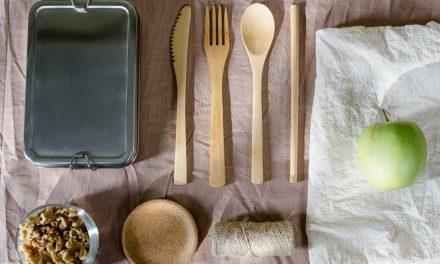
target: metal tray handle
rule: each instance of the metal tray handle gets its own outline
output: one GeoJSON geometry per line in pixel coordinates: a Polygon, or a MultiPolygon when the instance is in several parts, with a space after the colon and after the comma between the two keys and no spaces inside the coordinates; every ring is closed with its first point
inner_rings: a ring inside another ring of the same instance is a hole
{"type": "Polygon", "coordinates": [[[83,152],[77,152],[72,158],[69,166],[72,171],[73,171],[75,167],[79,167],[74,164],[74,162],[75,160],[80,159],[85,159],[87,167],[92,170],[96,170],[98,168],[92,164],[91,163],[88,156],[83,152]]]}
{"type": "Polygon", "coordinates": [[[75,0],[70,0],[73,7],[77,9],[86,9],[90,4],[91,0],[86,0],[84,5],[83,6],[79,6],[75,4],[75,0]]]}

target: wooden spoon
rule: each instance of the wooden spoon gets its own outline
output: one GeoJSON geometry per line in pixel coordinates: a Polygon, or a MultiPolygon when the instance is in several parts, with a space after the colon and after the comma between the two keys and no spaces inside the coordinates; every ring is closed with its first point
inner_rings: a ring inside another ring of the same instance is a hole
{"type": "Polygon", "coordinates": [[[256,3],[249,6],[246,10],[241,21],[241,33],[242,39],[251,63],[253,74],[253,105],[252,128],[252,165],[251,178],[252,182],[258,184],[263,182],[263,137],[262,102],[262,74],[266,58],[274,37],[275,27],[275,23],[274,18],[270,10],[263,4],[256,3]]]}

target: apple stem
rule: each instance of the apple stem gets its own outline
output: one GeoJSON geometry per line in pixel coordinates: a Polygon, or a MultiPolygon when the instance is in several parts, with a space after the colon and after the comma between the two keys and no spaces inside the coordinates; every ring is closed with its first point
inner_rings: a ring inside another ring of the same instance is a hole
{"type": "Polygon", "coordinates": [[[380,109],[384,115],[386,122],[389,122],[389,119],[387,114],[383,108],[380,108],[380,109]]]}

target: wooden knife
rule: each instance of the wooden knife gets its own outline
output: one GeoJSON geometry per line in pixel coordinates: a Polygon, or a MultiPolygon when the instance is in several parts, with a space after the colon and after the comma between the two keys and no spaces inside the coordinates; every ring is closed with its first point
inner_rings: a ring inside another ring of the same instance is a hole
{"type": "Polygon", "coordinates": [[[186,148],[187,144],[186,139],[186,129],[185,106],[186,84],[187,64],[188,44],[190,28],[191,14],[191,6],[185,5],[181,9],[174,25],[171,37],[171,54],[177,86],[177,104],[176,127],[176,143],[175,156],[174,179],[174,184],[179,185],[187,184],[187,157],[186,148]]]}

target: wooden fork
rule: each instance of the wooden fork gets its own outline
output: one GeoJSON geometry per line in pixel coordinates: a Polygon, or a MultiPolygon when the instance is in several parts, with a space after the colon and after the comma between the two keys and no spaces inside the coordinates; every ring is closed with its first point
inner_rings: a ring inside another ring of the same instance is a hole
{"type": "Polygon", "coordinates": [[[216,187],[224,186],[226,182],[225,171],[224,140],[223,115],[223,88],[222,83],[225,65],[229,50],[229,32],[227,8],[220,5],[216,6],[211,7],[211,17],[209,7],[206,7],[205,18],[204,46],[209,65],[210,71],[212,91],[211,102],[211,117],[210,140],[210,173],[209,182],[211,186],[216,187]]]}

